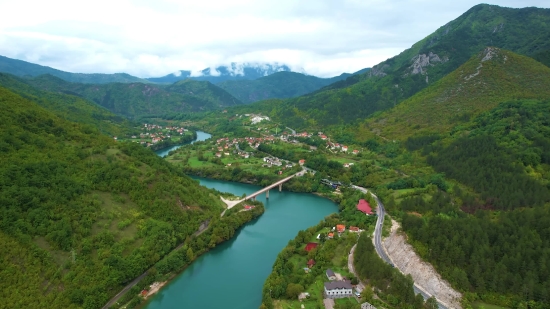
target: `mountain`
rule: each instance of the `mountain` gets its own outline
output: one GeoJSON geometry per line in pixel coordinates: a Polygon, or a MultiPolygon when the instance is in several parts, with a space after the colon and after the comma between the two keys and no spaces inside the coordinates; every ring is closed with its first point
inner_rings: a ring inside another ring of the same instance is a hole
{"type": "Polygon", "coordinates": [[[375,66],[367,73],[355,76],[351,79],[328,86],[323,90],[309,95],[287,100],[281,108],[278,115],[271,115],[292,123],[292,128],[309,125],[321,126],[349,123],[367,117],[375,112],[391,108],[453,71],[474,55],[482,51],[488,46],[493,46],[529,56],[533,56],[550,49],[550,9],[528,8],[516,9],[484,4],[475,6],[456,19],[450,22],[400,54],[375,66]]]}
{"type": "Polygon", "coordinates": [[[285,71],[292,71],[287,65],[280,65],[277,63],[271,64],[267,63],[263,64],[241,63],[232,63],[228,66],[220,66],[212,69],[208,68],[205,69],[196,74],[192,74],[192,72],[183,70],[162,77],[154,78],[147,78],[148,81],[159,83],[173,83],[181,80],[190,79],[201,81],[208,81],[214,84],[228,80],[252,80],[278,72],[285,71]]]}
{"type": "Polygon", "coordinates": [[[147,115],[154,115],[178,112],[205,111],[241,104],[242,103],[221,89],[213,91],[215,86],[207,82],[190,81],[183,86],[174,85],[171,89],[176,89],[176,92],[170,91],[163,86],[151,84],[139,83],[82,84],[67,82],[59,78],[49,75],[43,75],[26,81],[31,85],[40,89],[76,95],[96,103],[119,115],[130,117],[137,117],[147,115]],[[182,89],[195,89],[195,93],[191,90],[186,91],[182,89]]]}
{"type": "Polygon", "coordinates": [[[188,79],[186,80],[179,81],[165,88],[168,91],[188,96],[195,96],[208,101],[213,105],[222,106],[228,106],[241,104],[243,103],[223,89],[207,81],[197,81],[188,79]]]}
{"type": "Polygon", "coordinates": [[[146,80],[123,73],[106,74],[96,73],[89,74],[81,73],[72,73],[59,70],[50,67],[44,66],[2,56],[0,56],[0,72],[3,72],[22,77],[32,77],[45,74],[49,74],[70,82],[79,83],[86,83],[99,84],[116,82],[121,83],[142,82],[147,83],[146,80]]]}
{"type": "MultiPolygon", "coordinates": [[[[0,270],[3,308],[100,308],[126,284],[144,272],[186,239],[191,238],[203,221],[213,218],[218,221],[223,207],[214,191],[204,188],[149,150],[136,143],[117,143],[90,126],[66,120],[5,88],[0,87],[0,199],[0,242],[4,247],[0,252],[0,270]]],[[[193,244],[193,250],[184,245],[183,258],[171,259],[182,267],[207,248],[193,244]]],[[[159,274],[166,275],[166,271],[159,267],[159,274]]],[[[167,270],[174,269],[171,263],[167,270]]]]}
{"type": "Polygon", "coordinates": [[[28,100],[33,102],[54,113],[63,119],[75,122],[94,128],[98,128],[100,132],[109,136],[116,136],[127,135],[134,130],[135,124],[130,123],[127,119],[117,115],[93,102],[87,100],[80,97],[63,93],[46,91],[35,88],[28,84],[26,79],[21,78],[8,74],[0,73],[0,86],[4,87],[28,100]]]}
{"type": "Polygon", "coordinates": [[[229,80],[221,82],[216,85],[224,89],[240,100],[245,103],[250,103],[262,100],[274,98],[291,98],[296,97],[319,90],[323,87],[345,79],[356,74],[361,74],[368,68],[352,74],[346,73],[330,78],[321,78],[294,72],[285,71],[279,72],[253,80],[229,80]]]}
{"type": "Polygon", "coordinates": [[[500,103],[508,100],[519,99],[550,99],[550,69],[532,58],[520,55],[493,47],[488,47],[451,73],[393,108],[366,120],[362,128],[391,140],[396,139],[403,140],[412,135],[444,134],[460,123],[466,122],[483,112],[493,109],[500,103]]]}

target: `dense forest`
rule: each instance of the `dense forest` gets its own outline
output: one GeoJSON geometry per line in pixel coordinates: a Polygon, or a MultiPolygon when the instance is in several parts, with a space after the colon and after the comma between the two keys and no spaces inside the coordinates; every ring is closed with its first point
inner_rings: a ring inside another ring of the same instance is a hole
{"type": "MultiPolygon", "coordinates": [[[[11,308],[99,308],[125,284],[139,275],[196,232],[201,222],[217,217],[223,208],[216,192],[202,187],[149,150],[135,143],[116,143],[109,137],[103,135],[92,126],[67,121],[4,88],[0,88],[0,159],[3,163],[0,167],[0,237],[6,249],[0,252],[1,294],[4,306],[11,308]]],[[[221,230],[212,235],[215,243],[230,236],[231,232],[220,225],[221,230]]]]}
{"type": "Polygon", "coordinates": [[[456,127],[448,134],[417,135],[408,139],[404,145],[410,150],[427,157],[427,161],[435,170],[467,186],[458,185],[427,195],[420,192],[398,200],[391,196],[386,196],[388,210],[402,219],[402,226],[416,250],[423,258],[434,264],[440,273],[457,288],[466,293],[466,300],[481,299],[488,302],[514,308],[548,308],[550,287],[548,277],[550,246],[548,230],[550,214],[549,165],[548,154],[550,150],[550,102],[538,100],[515,100],[501,103],[496,108],[481,114],[467,123],[456,127]]]}

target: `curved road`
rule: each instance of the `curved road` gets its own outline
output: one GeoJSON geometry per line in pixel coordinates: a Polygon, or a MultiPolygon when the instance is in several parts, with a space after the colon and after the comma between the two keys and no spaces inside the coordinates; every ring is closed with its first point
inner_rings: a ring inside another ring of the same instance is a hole
{"type": "MultiPolygon", "coordinates": [[[[377,214],[378,216],[374,232],[374,241],[375,249],[378,255],[387,263],[394,266],[393,262],[386,253],[383,247],[382,242],[382,231],[385,214],[384,206],[377,196],[372,193],[369,193],[375,198],[377,205],[377,214]]],[[[426,300],[432,296],[427,293],[422,289],[415,283],[413,287],[415,294],[421,294],[425,300],[426,300]]],[[[368,193],[368,190],[362,187],[356,186],[352,187],[363,192],[364,193],[368,193]]],[[[439,309],[449,309],[445,306],[436,298],[438,302],[439,309]]]]}

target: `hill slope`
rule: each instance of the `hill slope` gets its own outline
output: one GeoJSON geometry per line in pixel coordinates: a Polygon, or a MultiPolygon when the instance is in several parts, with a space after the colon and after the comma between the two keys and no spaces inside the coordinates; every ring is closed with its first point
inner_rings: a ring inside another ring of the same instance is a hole
{"type": "Polygon", "coordinates": [[[165,88],[168,91],[181,94],[183,95],[196,97],[209,102],[214,106],[229,106],[241,104],[243,103],[223,89],[207,81],[198,81],[187,79],[188,80],[179,81],[165,88]]]}
{"type": "Polygon", "coordinates": [[[109,138],[79,124],[61,119],[50,112],[4,88],[0,87],[0,191],[0,240],[5,247],[0,252],[0,271],[3,308],[99,308],[126,283],[139,275],[197,230],[201,222],[210,218],[219,218],[222,206],[217,196],[180,172],[150,151],[135,143],[116,143],[109,138]]]}
{"type": "Polygon", "coordinates": [[[365,122],[370,131],[375,132],[388,139],[403,139],[412,135],[448,132],[452,127],[461,122],[466,122],[472,117],[495,107],[503,101],[514,99],[550,99],[550,69],[531,58],[493,47],[488,47],[456,70],[397,106],[365,122]]]}
{"type": "Polygon", "coordinates": [[[450,22],[400,54],[373,67],[370,71],[344,83],[337,83],[313,94],[285,101],[286,108],[282,108],[278,115],[271,115],[292,123],[294,127],[309,125],[321,126],[345,123],[366,117],[374,112],[391,108],[456,69],[474,55],[488,46],[494,46],[530,56],[550,49],[550,9],[529,8],[515,9],[484,4],[480,4],[472,8],[458,18],[450,22]]]}
{"type": "Polygon", "coordinates": [[[217,85],[245,103],[250,103],[262,100],[274,98],[292,98],[316,91],[323,87],[339,81],[344,80],[353,75],[347,73],[331,78],[321,78],[293,72],[278,72],[273,74],[253,80],[230,80],[222,82],[217,85]]]}
{"type": "MultiPolygon", "coordinates": [[[[50,75],[44,75],[28,80],[28,83],[33,86],[45,90],[59,92],[80,96],[96,103],[119,115],[130,117],[155,114],[163,114],[175,112],[186,112],[216,109],[239,104],[239,101],[221,89],[214,91],[203,91],[207,96],[195,94],[172,92],[161,86],[151,84],[137,83],[85,84],[70,83],[50,75]]],[[[191,80],[190,85],[196,85],[196,89],[205,88],[205,84],[191,80]]],[[[184,92],[181,87],[175,86],[172,88],[184,92]]],[[[212,89],[213,85],[208,87],[212,89]]]]}
{"type": "Polygon", "coordinates": [[[50,67],[44,66],[2,56],[0,56],[0,72],[7,73],[22,77],[28,76],[32,77],[47,74],[49,74],[70,82],[81,83],[90,83],[97,84],[117,82],[123,83],[138,82],[146,82],[148,81],[125,73],[106,74],[94,73],[90,74],[80,73],[72,73],[59,70],[50,67]]]}
{"type": "Polygon", "coordinates": [[[116,115],[108,110],[92,102],[77,96],[56,92],[52,92],[40,90],[33,87],[28,84],[26,79],[19,78],[8,74],[0,73],[0,86],[4,87],[12,91],[54,113],[61,118],[71,121],[90,126],[94,129],[97,128],[100,132],[109,136],[118,136],[125,135],[134,130],[135,125],[124,118],[116,115]]]}

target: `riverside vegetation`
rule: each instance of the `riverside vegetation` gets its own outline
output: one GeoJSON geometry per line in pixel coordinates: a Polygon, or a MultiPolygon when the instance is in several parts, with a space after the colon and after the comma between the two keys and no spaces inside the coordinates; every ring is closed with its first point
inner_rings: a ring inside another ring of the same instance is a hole
{"type": "MultiPolygon", "coordinates": [[[[135,143],[116,143],[90,125],[71,122],[4,88],[0,88],[0,104],[3,112],[0,116],[0,156],[2,160],[0,186],[0,237],[5,247],[0,256],[2,280],[1,286],[3,306],[11,308],[99,308],[124,285],[155,265],[147,275],[146,281],[164,278],[172,271],[178,271],[201,253],[233,235],[235,229],[263,212],[263,207],[257,207],[253,212],[229,213],[219,220],[223,206],[218,192],[202,187],[149,150],[135,143]],[[192,238],[201,223],[210,220],[210,228],[198,237],[192,238]],[[166,256],[178,245],[183,243],[184,249],[166,256]]],[[[30,97],[42,102],[44,106],[57,106],[47,97],[30,97]]],[[[73,116],[86,118],[80,108],[73,116]]]]}
{"type": "MultiPolygon", "coordinates": [[[[142,84],[106,85],[93,95],[93,86],[69,84],[47,76],[29,80],[1,74],[0,156],[2,160],[0,187],[0,236],[7,249],[0,254],[2,263],[2,297],[8,307],[98,308],[124,285],[160,260],[178,244],[186,243],[187,251],[204,236],[191,237],[202,221],[218,217],[223,208],[216,192],[202,188],[183,174],[181,168],[155,157],[151,151],[135,144],[115,143],[110,136],[136,133],[129,121],[88,101],[93,98],[125,116],[161,117],[168,121],[205,130],[217,137],[264,137],[291,129],[324,132],[331,140],[361,151],[356,155],[331,151],[327,141],[312,136],[290,143],[274,141],[262,143],[254,150],[242,147],[253,154],[247,162],[229,156],[214,159],[212,145],[202,143],[176,153],[168,160],[185,166],[186,171],[226,179],[259,183],[278,178],[277,171],[256,168],[264,154],[293,162],[305,159],[305,165],[319,172],[287,182],[286,189],[321,192],[339,202],[346,202],[346,188],[336,192],[320,183],[321,179],[352,183],[374,190],[403,228],[418,254],[435,266],[439,273],[464,295],[463,304],[467,309],[480,301],[511,308],[549,309],[548,257],[550,248],[548,229],[550,202],[550,122],[550,70],[543,64],[548,64],[549,10],[533,8],[513,9],[483,4],[476,6],[398,55],[361,74],[357,74],[308,95],[287,100],[271,99],[249,105],[221,106],[205,98],[175,108],[164,87],[142,84]],[[241,115],[253,113],[272,117],[266,124],[253,125],[241,115]],[[151,106],[156,94],[162,94],[165,111],[151,106]],[[138,101],[133,107],[128,98],[138,101]]],[[[403,282],[380,265],[380,273],[363,273],[372,286],[394,282],[403,282]]],[[[401,292],[380,298],[399,307],[406,300],[416,302],[401,292]]],[[[354,222],[354,213],[343,207],[339,219],[354,222]]],[[[190,261],[180,251],[174,255],[181,267],[190,261]]]]}

